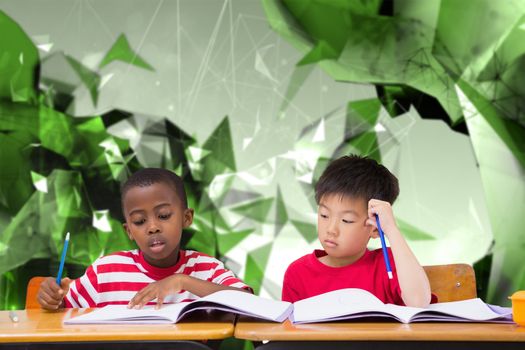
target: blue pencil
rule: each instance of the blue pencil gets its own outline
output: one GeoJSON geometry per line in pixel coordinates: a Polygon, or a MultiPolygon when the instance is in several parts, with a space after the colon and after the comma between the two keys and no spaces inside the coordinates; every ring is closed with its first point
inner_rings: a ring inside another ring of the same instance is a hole
{"type": "Polygon", "coordinates": [[[383,231],[380,224],[379,218],[377,214],[375,214],[377,226],[381,242],[383,254],[386,266],[387,272],[389,279],[393,279],[393,275],[387,250],[386,244],[383,231]]]}
{"type": "Polygon", "coordinates": [[[63,248],[60,262],[59,269],[56,281],[56,282],[60,287],[61,278],[65,261],[66,253],[67,252],[70,235],[69,231],[66,235],[63,248]]]}

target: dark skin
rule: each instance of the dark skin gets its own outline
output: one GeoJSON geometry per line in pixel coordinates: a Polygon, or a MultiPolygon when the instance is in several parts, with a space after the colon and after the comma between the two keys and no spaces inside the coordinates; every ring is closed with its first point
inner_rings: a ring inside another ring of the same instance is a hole
{"type": "Polygon", "coordinates": [[[37,296],[37,300],[43,309],[50,310],[56,310],[64,306],[63,298],[67,293],[69,289],[69,285],[71,281],[68,277],[61,280],[61,287],[56,283],[56,279],[52,277],[47,277],[41,284],[37,296]]]}
{"type": "MultiPolygon", "coordinates": [[[[167,183],[155,183],[145,187],[134,187],[128,190],[123,200],[123,209],[126,221],[124,227],[130,239],[134,241],[142,252],[146,261],[153,266],[164,268],[174,266],[179,259],[180,243],[183,229],[189,227],[193,221],[193,210],[186,207],[178,197],[176,191],[167,183]]],[[[164,300],[168,295],[177,293],[183,289],[200,297],[208,295],[221,290],[234,290],[247,292],[246,290],[217,284],[182,274],[174,274],[159,281],[153,282],[138,292],[129,302],[128,307],[139,309],[152,300],[157,299],[156,308],[160,308],[164,300]]],[[[67,293],[71,280],[66,278],[62,280],[60,288],[53,277],[49,277],[42,283],[38,295],[38,300],[43,309],[54,310],[64,306],[63,298],[67,293]]]]}

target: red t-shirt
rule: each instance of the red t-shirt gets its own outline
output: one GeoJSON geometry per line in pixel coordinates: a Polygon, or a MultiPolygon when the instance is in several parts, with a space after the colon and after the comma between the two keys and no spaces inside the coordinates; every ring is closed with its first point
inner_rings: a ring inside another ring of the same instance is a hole
{"type": "Polygon", "coordinates": [[[369,291],[385,303],[404,305],[398,280],[394,260],[390,249],[388,249],[393,275],[392,281],[388,277],[383,254],[381,249],[371,251],[367,249],[362,257],[352,264],[341,267],[329,267],[317,259],[327,254],[322,250],[316,250],[312,253],[304,256],[293,262],[288,268],[284,277],[282,296],[282,300],[293,302],[331,291],[347,288],[359,288],[369,291]]]}
{"type": "MultiPolygon", "coordinates": [[[[142,289],[151,283],[161,280],[174,274],[185,274],[203,280],[223,285],[251,290],[251,288],[238,279],[230,270],[226,269],[221,261],[202,253],[190,250],[179,250],[179,260],[174,266],[163,268],[152,266],[146,261],[142,252],[136,249],[136,250],[118,252],[99,258],[87,269],[85,274],[71,283],[70,288],[64,300],[66,308],[93,307],[102,307],[106,305],[126,304],[142,289]]],[[[175,294],[170,294],[164,299],[164,303],[175,303],[195,300],[200,297],[182,289],[175,294]]],[[[156,301],[150,301],[147,305],[153,305],[156,301]]]]}

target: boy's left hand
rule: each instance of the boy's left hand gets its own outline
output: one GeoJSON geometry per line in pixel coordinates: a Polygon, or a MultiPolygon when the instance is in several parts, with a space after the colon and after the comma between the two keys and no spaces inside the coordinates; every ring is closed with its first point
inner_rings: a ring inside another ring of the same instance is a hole
{"type": "MultiPolygon", "coordinates": [[[[389,238],[389,234],[392,234],[399,231],[396,224],[391,205],[389,202],[379,200],[375,199],[371,199],[368,203],[368,216],[367,223],[377,228],[375,213],[379,216],[381,227],[386,236],[389,238]]],[[[376,239],[378,235],[376,231],[376,239]]]]}
{"type": "Polygon", "coordinates": [[[150,284],[138,292],[131,300],[128,305],[128,308],[140,309],[150,301],[156,298],[157,302],[155,308],[159,310],[162,305],[165,297],[171,294],[174,294],[178,292],[183,289],[182,284],[182,280],[184,276],[180,274],[176,274],[165,278],[159,281],[154,282],[150,284]]]}

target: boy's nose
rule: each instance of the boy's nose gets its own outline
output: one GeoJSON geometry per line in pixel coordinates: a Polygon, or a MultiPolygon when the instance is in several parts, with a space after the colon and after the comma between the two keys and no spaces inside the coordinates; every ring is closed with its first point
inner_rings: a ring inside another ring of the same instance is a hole
{"type": "Polygon", "coordinates": [[[155,224],[151,224],[148,228],[148,233],[150,234],[159,233],[160,231],[160,230],[159,226],[155,224]]]}
{"type": "Polygon", "coordinates": [[[330,235],[336,235],[338,234],[338,230],[337,225],[335,221],[336,220],[334,220],[330,222],[327,228],[327,233],[330,235]]]}

